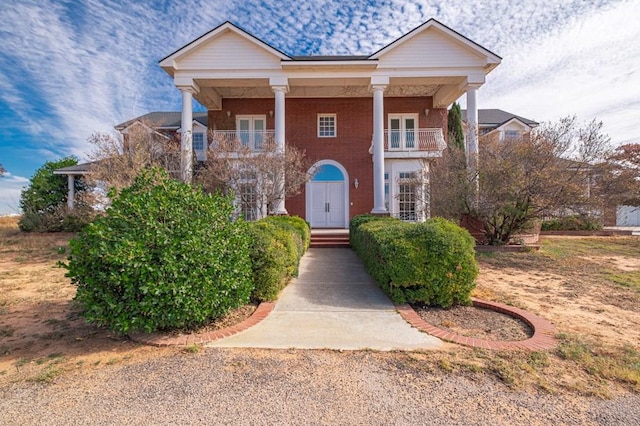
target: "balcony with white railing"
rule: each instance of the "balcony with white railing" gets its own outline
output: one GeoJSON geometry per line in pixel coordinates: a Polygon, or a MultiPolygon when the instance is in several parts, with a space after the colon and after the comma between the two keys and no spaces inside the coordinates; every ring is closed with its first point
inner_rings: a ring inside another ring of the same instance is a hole
{"type": "Polygon", "coordinates": [[[211,132],[211,148],[220,147],[230,151],[239,151],[260,152],[275,145],[275,130],[252,131],[242,130],[215,130],[211,132]]]}
{"type": "Polygon", "coordinates": [[[385,158],[411,158],[440,157],[446,145],[443,133],[441,128],[422,128],[424,129],[384,130],[384,144],[385,158]]]}

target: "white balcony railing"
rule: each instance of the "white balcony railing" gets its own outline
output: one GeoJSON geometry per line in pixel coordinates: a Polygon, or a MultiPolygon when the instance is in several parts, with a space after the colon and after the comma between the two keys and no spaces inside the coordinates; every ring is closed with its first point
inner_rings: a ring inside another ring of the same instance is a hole
{"type": "Polygon", "coordinates": [[[258,152],[263,150],[275,143],[275,130],[254,131],[234,130],[216,130],[212,132],[211,147],[222,146],[228,149],[238,151],[242,149],[248,150],[254,152],[258,152]]]}
{"type": "Polygon", "coordinates": [[[443,150],[446,146],[443,133],[441,128],[424,128],[426,129],[408,130],[384,130],[384,147],[385,151],[425,151],[438,152],[443,150]]]}

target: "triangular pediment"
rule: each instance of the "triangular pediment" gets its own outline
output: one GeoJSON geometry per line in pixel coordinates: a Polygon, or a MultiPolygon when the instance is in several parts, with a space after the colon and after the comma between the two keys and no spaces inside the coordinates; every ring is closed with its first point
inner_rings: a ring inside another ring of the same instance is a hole
{"type": "Polygon", "coordinates": [[[160,61],[160,66],[171,73],[175,70],[220,69],[275,69],[280,68],[280,60],[290,60],[290,57],[229,22],[226,22],[168,56],[160,61]]]}
{"type": "Polygon", "coordinates": [[[379,63],[378,68],[397,67],[485,67],[492,68],[498,65],[501,61],[500,57],[435,20],[430,20],[372,55],[370,59],[378,59],[379,63]]]}

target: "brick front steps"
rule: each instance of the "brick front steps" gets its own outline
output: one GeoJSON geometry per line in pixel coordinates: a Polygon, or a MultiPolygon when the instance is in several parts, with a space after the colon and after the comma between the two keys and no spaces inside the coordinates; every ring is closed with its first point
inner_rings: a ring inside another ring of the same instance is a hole
{"type": "Polygon", "coordinates": [[[276,303],[262,302],[251,316],[243,321],[231,327],[200,334],[183,334],[177,335],[158,333],[153,333],[147,334],[143,333],[129,334],[130,339],[139,343],[160,347],[173,346],[190,346],[196,344],[204,344],[219,339],[232,336],[249,328],[255,325],[267,317],[274,307],[276,303]]]}
{"type": "Polygon", "coordinates": [[[409,304],[396,305],[396,309],[405,320],[420,330],[446,341],[467,346],[496,350],[518,350],[522,349],[534,351],[553,349],[557,344],[555,337],[555,327],[544,319],[524,310],[514,307],[495,302],[483,301],[472,297],[473,306],[493,310],[519,319],[525,322],[533,329],[534,333],[531,338],[520,341],[493,341],[463,336],[449,331],[440,329],[424,321],[409,304]]]}
{"type": "Polygon", "coordinates": [[[320,233],[312,231],[311,237],[310,248],[350,248],[349,237],[348,232],[335,232],[327,231],[320,233]]]}

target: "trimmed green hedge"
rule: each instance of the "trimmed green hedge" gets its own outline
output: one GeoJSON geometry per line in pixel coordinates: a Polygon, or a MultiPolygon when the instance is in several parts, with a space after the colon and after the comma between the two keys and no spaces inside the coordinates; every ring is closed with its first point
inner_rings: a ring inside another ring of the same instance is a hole
{"type": "Polygon", "coordinates": [[[269,216],[263,220],[283,224],[287,224],[291,226],[299,236],[303,243],[305,252],[309,247],[311,239],[311,229],[309,223],[305,221],[305,220],[298,216],[269,216]]]}
{"type": "Polygon", "coordinates": [[[466,230],[443,218],[436,218],[417,224],[403,222],[396,219],[363,215],[354,217],[350,225],[351,244],[363,261],[368,272],[393,301],[397,303],[421,303],[444,307],[448,307],[454,304],[471,304],[470,295],[475,285],[478,269],[475,257],[475,242],[466,230]]]}
{"type": "Polygon", "coordinates": [[[82,305],[86,320],[122,333],[137,331],[151,331],[197,327],[226,314],[229,310],[247,303],[252,289],[247,226],[243,220],[231,221],[234,209],[231,197],[205,194],[200,190],[171,179],[160,169],[146,170],[129,188],[121,191],[104,214],[86,227],[71,241],[67,275],[78,288],[75,299],[82,305]]]}
{"type": "Polygon", "coordinates": [[[541,231],[553,231],[557,230],[574,231],[589,231],[600,230],[603,228],[602,223],[598,220],[587,216],[577,215],[555,218],[543,221],[541,227],[541,231]]]}
{"type": "Polygon", "coordinates": [[[299,262],[309,245],[310,241],[310,229],[308,224],[302,219],[298,217],[280,216],[271,216],[250,224],[249,232],[251,238],[250,253],[253,275],[254,289],[251,296],[254,301],[271,301],[276,299],[280,292],[288,283],[290,279],[298,275],[299,262]]]}

